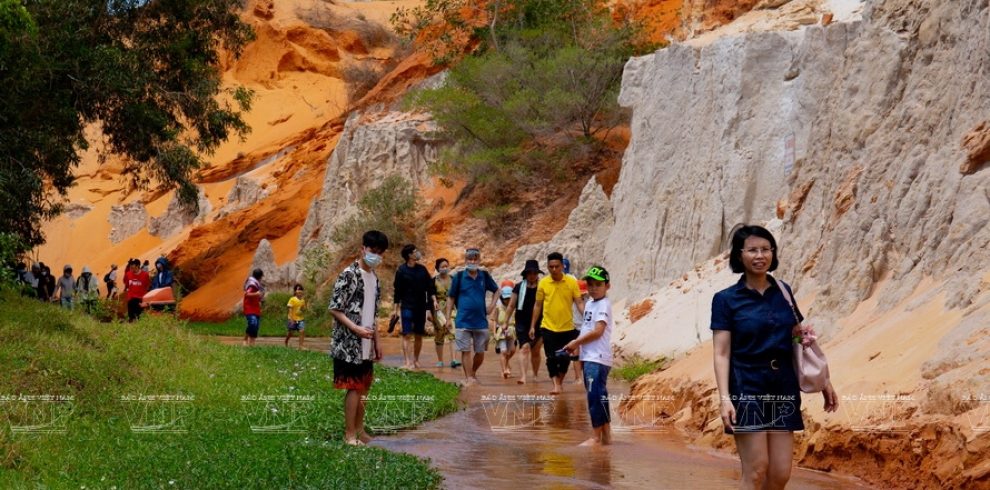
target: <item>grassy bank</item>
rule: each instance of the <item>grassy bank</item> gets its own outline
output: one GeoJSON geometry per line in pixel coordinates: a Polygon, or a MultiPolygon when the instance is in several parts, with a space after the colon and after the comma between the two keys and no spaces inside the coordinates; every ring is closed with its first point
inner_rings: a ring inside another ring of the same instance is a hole
{"type": "MultiPolygon", "coordinates": [[[[282,337],[286,336],[287,306],[288,299],[292,296],[287,292],[271,292],[263,300],[261,322],[258,336],[265,337],[282,337]]],[[[323,298],[317,299],[307,298],[307,305],[304,310],[307,337],[326,337],[330,336],[333,320],[327,309],[327,300],[323,298]]],[[[222,322],[206,322],[192,321],[182,324],[192,332],[201,335],[234,336],[243,336],[246,326],[246,321],[243,315],[237,314],[222,322]]]]}
{"type": "Polygon", "coordinates": [[[615,378],[620,379],[631,383],[643,375],[652,373],[666,368],[668,363],[665,357],[653,359],[644,358],[638,355],[634,355],[630,357],[620,360],[617,364],[611,371],[610,375],[615,378]]]}
{"type": "MultiPolygon", "coordinates": [[[[245,348],[226,346],[200,338],[166,318],[147,317],[134,324],[104,324],[33,301],[0,294],[0,401],[0,488],[46,487],[55,488],[426,488],[439,486],[440,476],[421,459],[376,448],[352,448],[342,444],[342,393],[331,388],[331,360],[324,354],[279,348],[245,348]]],[[[368,427],[379,432],[410,426],[456,409],[457,388],[425,374],[378,367],[367,416],[368,427]]]]}

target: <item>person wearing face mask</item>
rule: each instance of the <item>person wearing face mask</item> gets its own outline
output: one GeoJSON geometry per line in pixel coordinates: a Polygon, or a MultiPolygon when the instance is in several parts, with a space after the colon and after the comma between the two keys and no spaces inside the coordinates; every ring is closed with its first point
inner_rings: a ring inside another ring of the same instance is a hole
{"type": "Polygon", "coordinates": [[[380,300],[380,285],[374,269],[382,263],[382,256],[389,244],[387,236],[379,231],[372,230],[365,233],[362,239],[361,257],[339,274],[335,282],[329,308],[334,320],[330,352],[333,362],[334,388],[346,390],[344,400],[345,422],[344,441],[351,445],[364,445],[372,440],[364,429],[365,401],[373,380],[373,360],[381,360],[383,355],[375,322],[375,316],[380,300]]]}
{"type": "MultiPolygon", "coordinates": [[[[452,328],[452,320],[444,316],[448,300],[448,294],[452,281],[449,261],[445,258],[436,259],[435,265],[436,275],[433,279],[435,296],[434,296],[432,320],[434,324],[434,339],[438,361],[436,367],[444,367],[444,347],[445,343],[449,346],[450,358],[450,367],[455,368],[462,364],[456,360],[454,353],[454,336],[452,328]]],[[[451,314],[456,316],[456,310],[452,310],[451,314]]]]}
{"type": "Polygon", "coordinates": [[[409,369],[418,369],[423,337],[426,333],[425,329],[427,312],[434,299],[435,293],[433,281],[426,267],[419,263],[422,259],[422,253],[412,244],[406,244],[400,252],[405,262],[396,269],[394,281],[394,308],[393,317],[401,318],[402,332],[402,347],[404,359],[404,368],[409,369]]]}
{"type": "Polygon", "coordinates": [[[499,291],[498,286],[488,272],[480,268],[480,249],[470,248],[465,251],[465,270],[458,272],[453,278],[448,295],[449,299],[444,316],[450,318],[451,309],[456,306],[458,313],[455,323],[455,339],[457,350],[461,353],[463,369],[465,374],[465,385],[478,384],[476,374],[483,362],[490,335],[489,317],[494,309],[497,296],[493,294],[491,304],[486,306],[486,293],[499,291]]]}

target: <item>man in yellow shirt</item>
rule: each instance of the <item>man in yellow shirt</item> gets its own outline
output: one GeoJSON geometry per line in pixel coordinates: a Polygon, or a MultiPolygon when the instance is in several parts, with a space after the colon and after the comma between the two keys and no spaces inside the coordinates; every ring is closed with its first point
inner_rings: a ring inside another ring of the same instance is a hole
{"type": "Polygon", "coordinates": [[[579,335],[579,331],[574,328],[572,309],[573,304],[583,316],[584,308],[577,280],[573,276],[564,274],[563,258],[562,254],[555,252],[548,255],[547,267],[550,275],[539,280],[529,337],[534,339],[538,326],[543,337],[548,372],[554,384],[551,394],[561,394],[563,378],[567,373],[572,357],[562,348],[579,335]],[[536,321],[542,316],[540,326],[536,321]]]}
{"type": "Polygon", "coordinates": [[[288,310],[287,335],[285,339],[285,345],[288,346],[289,341],[292,336],[293,331],[299,331],[299,349],[303,348],[305,334],[304,331],[304,324],[303,309],[305,306],[305,300],[303,299],[304,291],[302,286],[298,284],[294,286],[293,295],[289,300],[287,304],[288,310]]]}

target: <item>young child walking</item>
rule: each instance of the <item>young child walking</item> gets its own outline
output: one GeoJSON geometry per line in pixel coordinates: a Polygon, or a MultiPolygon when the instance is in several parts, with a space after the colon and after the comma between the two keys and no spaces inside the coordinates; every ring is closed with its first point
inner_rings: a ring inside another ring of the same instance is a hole
{"type": "Polygon", "coordinates": [[[510,279],[501,283],[499,298],[492,316],[495,327],[494,338],[496,342],[496,353],[500,355],[500,361],[503,378],[507,379],[512,375],[510,362],[516,351],[515,330],[515,323],[514,314],[508,308],[514,285],[510,279]]]}
{"type": "Polygon", "coordinates": [[[610,407],[606,383],[613,359],[610,337],[614,326],[610,302],[606,295],[610,287],[608,272],[601,266],[591,266],[583,278],[587,283],[590,298],[586,303],[584,309],[584,319],[579,336],[563,348],[574,356],[579,350],[583,368],[583,375],[590,417],[594,433],[593,437],[583,442],[582,446],[610,445],[610,407]]]}
{"type": "Polygon", "coordinates": [[[242,344],[248,346],[253,346],[259,334],[261,318],[262,301],[265,294],[265,289],[261,281],[263,274],[263,270],[255,268],[251,276],[247,278],[243,287],[244,292],[242,306],[243,313],[245,317],[247,325],[245,331],[245,336],[242,344]]]}
{"type": "Polygon", "coordinates": [[[287,304],[288,310],[287,333],[285,340],[285,344],[287,347],[294,331],[299,332],[299,339],[298,348],[302,349],[304,345],[305,333],[305,328],[303,312],[306,302],[304,298],[304,290],[301,284],[296,284],[293,289],[293,295],[289,300],[287,304]]]}

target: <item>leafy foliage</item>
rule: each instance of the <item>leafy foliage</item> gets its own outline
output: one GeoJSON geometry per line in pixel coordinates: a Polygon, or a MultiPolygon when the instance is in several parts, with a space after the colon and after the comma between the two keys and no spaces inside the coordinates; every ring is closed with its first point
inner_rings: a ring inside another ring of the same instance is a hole
{"type": "Polygon", "coordinates": [[[527,188],[537,181],[565,177],[567,164],[599,147],[608,132],[628,117],[616,102],[624,63],[629,56],[653,47],[642,41],[637,25],[612,16],[605,3],[598,0],[509,0],[485,2],[469,7],[459,0],[434,0],[417,10],[400,12],[393,20],[400,32],[413,38],[428,37],[438,23],[452,26],[452,32],[473,36],[479,49],[452,68],[444,86],[420,91],[409,97],[408,106],[431,112],[454,145],[443,153],[433,171],[445,177],[453,176],[467,179],[470,185],[497,189],[494,205],[510,202],[516,189],[527,188]]]}
{"type": "Polygon", "coordinates": [[[348,253],[360,247],[360,241],[365,231],[374,229],[385,233],[393,244],[414,240],[418,234],[416,214],[420,206],[420,200],[415,186],[400,175],[391,175],[385,179],[376,187],[365,193],[358,202],[358,212],[336,228],[332,234],[333,242],[348,253]]]}
{"type": "Polygon", "coordinates": [[[176,187],[184,203],[195,207],[196,190],[191,181],[192,172],[202,164],[201,158],[233,135],[245,135],[249,130],[239,112],[250,109],[251,91],[241,88],[231,90],[223,99],[218,65],[222,51],[237,55],[254,34],[238,17],[239,0],[31,0],[0,0],[0,229],[9,230],[21,237],[28,248],[45,241],[38,222],[60,213],[59,199],[74,182],[73,169],[80,161],[79,152],[89,147],[83,130],[96,123],[106,137],[106,151],[123,157],[126,171],[136,186],[176,187]]]}

